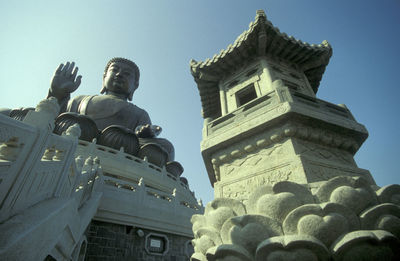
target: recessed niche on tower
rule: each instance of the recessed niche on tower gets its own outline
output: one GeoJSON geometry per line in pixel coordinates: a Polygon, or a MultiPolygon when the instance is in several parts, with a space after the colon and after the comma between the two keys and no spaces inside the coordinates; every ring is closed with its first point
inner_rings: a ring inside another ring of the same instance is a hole
{"type": "Polygon", "coordinates": [[[236,93],[236,99],[237,107],[239,107],[257,98],[257,95],[255,90],[254,83],[250,84],[236,93]]]}

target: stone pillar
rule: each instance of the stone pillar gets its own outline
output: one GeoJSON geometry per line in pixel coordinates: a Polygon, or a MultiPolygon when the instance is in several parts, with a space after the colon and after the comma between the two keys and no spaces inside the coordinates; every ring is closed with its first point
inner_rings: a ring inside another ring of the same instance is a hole
{"type": "Polygon", "coordinates": [[[215,190],[215,199],[206,205],[205,214],[192,216],[195,252],[190,260],[387,260],[400,260],[400,185],[392,185],[379,188],[368,171],[358,167],[353,157],[369,134],[364,126],[356,121],[346,106],[333,104],[316,98],[319,83],[332,53],[331,46],[325,41],[319,45],[310,45],[281,33],[267,20],[263,11],[258,11],[255,20],[235,42],[212,59],[205,62],[191,61],[191,70],[199,89],[203,110],[203,117],[208,119],[204,124],[201,151],[211,183],[215,190]]]}

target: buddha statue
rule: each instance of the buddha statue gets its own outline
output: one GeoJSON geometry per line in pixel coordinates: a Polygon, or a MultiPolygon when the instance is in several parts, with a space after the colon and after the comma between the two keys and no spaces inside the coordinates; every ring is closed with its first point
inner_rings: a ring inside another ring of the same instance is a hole
{"type": "Polygon", "coordinates": [[[59,65],[55,72],[51,82],[51,86],[48,93],[48,97],[56,97],[61,108],[59,113],[68,112],[75,112],[80,114],[89,116],[96,124],[100,131],[112,125],[117,125],[125,127],[135,132],[138,137],[141,144],[148,143],[153,143],[157,144],[167,152],[168,156],[167,161],[174,161],[174,149],[172,145],[168,140],[156,137],[162,129],[158,126],[152,125],[149,115],[145,110],[131,103],[135,91],[138,87],[140,74],[138,66],[133,62],[124,58],[113,58],[106,65],[103,76],[103,85],[100,93],[104,95],[80,95],[71,99],[69,95],[78,88],[81,82],[81,77],[78,73],[78,69],[73,62],[59,65]]]}

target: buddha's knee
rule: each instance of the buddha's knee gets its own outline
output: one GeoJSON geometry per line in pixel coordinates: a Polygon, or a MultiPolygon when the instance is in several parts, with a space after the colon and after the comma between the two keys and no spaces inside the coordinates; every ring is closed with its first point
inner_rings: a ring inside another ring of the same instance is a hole
{"type": "Polygon", "coordinates": [[[151,143],[159,145],[167,154],[167,162],[175,160],[174,159],[175,154],[174,152],[174,148],[171,142],[166,139],[162,138],[139,138],[139,142],[140,146],[142,146],[146,144],[151,143]]]}

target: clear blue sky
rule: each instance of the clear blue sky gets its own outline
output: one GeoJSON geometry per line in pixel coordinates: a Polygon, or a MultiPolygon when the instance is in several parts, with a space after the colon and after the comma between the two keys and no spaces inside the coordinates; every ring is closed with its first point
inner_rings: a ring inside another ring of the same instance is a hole
{"type": "Polygon", "coordinates": [[[268,19],[283,32],[307,42],[318,44],[327,39],[333,47],[333,54],[320,86],[318,97],[331,102],[346,104],[358,121],[366,126],[370,135],[355,157],[359,167],[369,169],[379,186],[400,182],[400,173],[395,164],[399,157],[399,108],[400,10],[400,0],[327,1],[315,0],[300,1],[296,0],[269,1],[209,0],[147,0],[47,1],[0,1],[0,89],[0,106],[9,108],[34,106],[46,96],[52,74],[60,62],[75,61],[83,78],[81,86],[75,94],[97,94],[101,88],[102,75],[105,64],[111,57],[120,56],[134,60],[141,69],[140,86],[134,96],[133,102],[148,111],[154,123],[163,127],[162,137],[170,139],[176,147],[176,159],[183,164],[190,186],[205,203],[213,199],[213,193],[202,160],[199,147],[202,125],[200,98],[195,84],[189,70],[189,61],[193,58],[199,61],[211,57],[236,39],[254,19],[257,9],[264,9],[268,19]]]}

